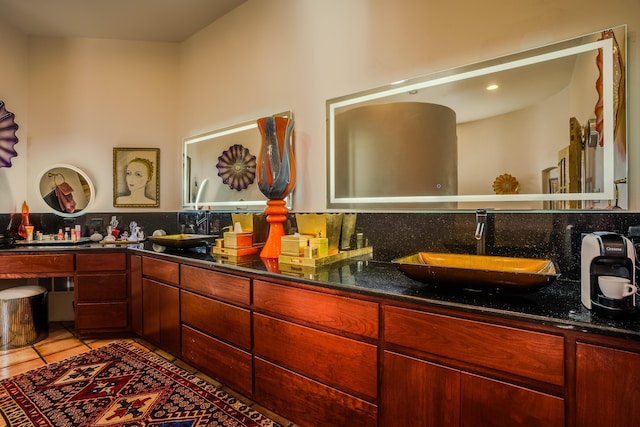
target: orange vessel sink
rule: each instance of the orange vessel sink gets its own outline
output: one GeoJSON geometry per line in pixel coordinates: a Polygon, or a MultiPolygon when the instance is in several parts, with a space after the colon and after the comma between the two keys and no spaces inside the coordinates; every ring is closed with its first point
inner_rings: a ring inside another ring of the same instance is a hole
{"type": "Polygon", "coordinates": [[[549,260],[511,257],[457,254],[421,252],[409,256],[393,260],[392,263],[397,264],[399,270],[412,279],[422,282],[436,285],[445,284],[449,286],[470,289],[505,290],[525,292],[533,292],[553,283],[559,276],[553,262],[549,260]]]}

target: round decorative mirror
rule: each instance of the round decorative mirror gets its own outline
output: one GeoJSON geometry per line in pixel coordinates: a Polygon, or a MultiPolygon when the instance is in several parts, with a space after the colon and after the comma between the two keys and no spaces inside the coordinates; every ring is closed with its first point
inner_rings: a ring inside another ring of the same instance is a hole
{"type": "Polygon", "coordinates": [[[58,164],[50,167],[43,172],[40,179],[37,183],[38,186],[37,191],[41,195],[44,205],[58,215],[66,217],[76,217],[82,215],[95,199],[95,190],[93,184],[86,174],[81,170],[73,166],[64,164],[58,164]]]}

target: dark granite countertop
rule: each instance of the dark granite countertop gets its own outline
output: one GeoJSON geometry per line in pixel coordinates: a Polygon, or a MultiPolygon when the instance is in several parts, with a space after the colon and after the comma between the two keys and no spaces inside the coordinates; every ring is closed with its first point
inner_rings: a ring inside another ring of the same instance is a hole
{"type": "Polygon", "coordinates": [[[215,267],[248,274],[258,274],[268,277],[291,280],[311,285],[357,293],[375,297],[458,310],[464,312],[489,314],[495,316],[526,321],[560,328],[637,340],[640,340],[640,311],[630,320],[616,320],[602,317],[586,309],[580,302],[580,284],[576,281],[556,281],[550,286],[533,293],[525,294],[463,290],[419,282],[407,277],[392,263],[355,258],[299,273],[282,272],[271,267],[272,272],[259,257],[237,264],[221,261],[210,255],[210,250],[203,248],[166,250],[162,253],[154,252],[148,243],[118,246],[95,244],[36,246],[19,245],[11,249],[2,249],[5,253],[45,251],[112,249],[127,249],[184,260],[206,267],[215,267]]]}
{"type": "MultiPolygon", "coordinates": [[[[355,258],[301,273],[291,273],[269,270],[259,257],[241,264],[225,263],[212,256],[203,248],[192,250],[168,250],[162,254],[169,257],[186,258],[204,266],[213,266],[246,273],[262,275],[279,279],[286,279],[322,287],[347,291],[383,298],[476,313],[482,313],[500,317],[521,320],[566,329],[631,339],[640,340],[640,313],[628,320],[615,320],[602,317],[586,309],[580,302],[580,283],[575,281],[556,281],[551,285],[536,292],[525,294],[463,290],[418,282],[406,276],[392,263],[355,258]]],[[[142,247],[141,252],[156,253],[142,247]]]]}

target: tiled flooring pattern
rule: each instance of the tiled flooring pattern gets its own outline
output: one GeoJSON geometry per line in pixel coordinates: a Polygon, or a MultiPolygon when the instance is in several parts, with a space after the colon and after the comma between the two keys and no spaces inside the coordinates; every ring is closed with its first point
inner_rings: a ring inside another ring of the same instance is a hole
{"type": "MultiPolygon", "coordinates": [[[[88,340],[77,337],[74,332],[72,323],[57,322],[49,324],[49,333],[47,338],[31,346],[15,349],[0,351],[0,380],[73,356],[109,344],[117,339],[95,340],[88,340]]],[[[297,425],[264,408],[207,376],[188,364],[157,348],[143,339],[131,338],[135,343],[152,351],[187,371],[193,373],[249,405],[258,411],[269,417],[284,427],[297,427],[297,425]]]]}

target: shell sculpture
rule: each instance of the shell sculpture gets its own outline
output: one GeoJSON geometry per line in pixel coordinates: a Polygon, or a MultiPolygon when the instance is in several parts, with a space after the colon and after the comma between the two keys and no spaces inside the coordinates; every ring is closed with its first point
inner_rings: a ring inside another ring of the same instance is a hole
{"type": "Polygon", "coordinates": [[[222,179],[223,183],[227,185],[232,189],[240,191],[245,189],[254,182],[256,174],[256,156],[252,155],[248,149],[239,144],[235,144],[231,146],[218,157],[218,162],[216,166],[218,170],[218,176],[222,179]]]}
{"type": "Polygon", "coordinates": [[[513,176],[507,173],[505,173],[497,177],[493,183],[493,189],[496,194],[519,194],[519,183],[517,179],[513,176]]]}
{"type": "Polygon", "coordinates": [[[296,179],[296,168],[292,145],[292,134],[294,126],[293,118],[272,116],[259,119],[258,125],[262,138],[262,142],[257,170],[258,187],[267,198],[274,200],[284,199],[295,187],[296,179]]]}
{"type": "Polygon", "coordinates": [[[18,143],[18,139],[16,133],[19,127],[14,121],[15,115],[12,113],[6,110],[4,102],[0,100],[0,167],[12,167],[11,159],[18,155],[13,146],[18,143]]]}

